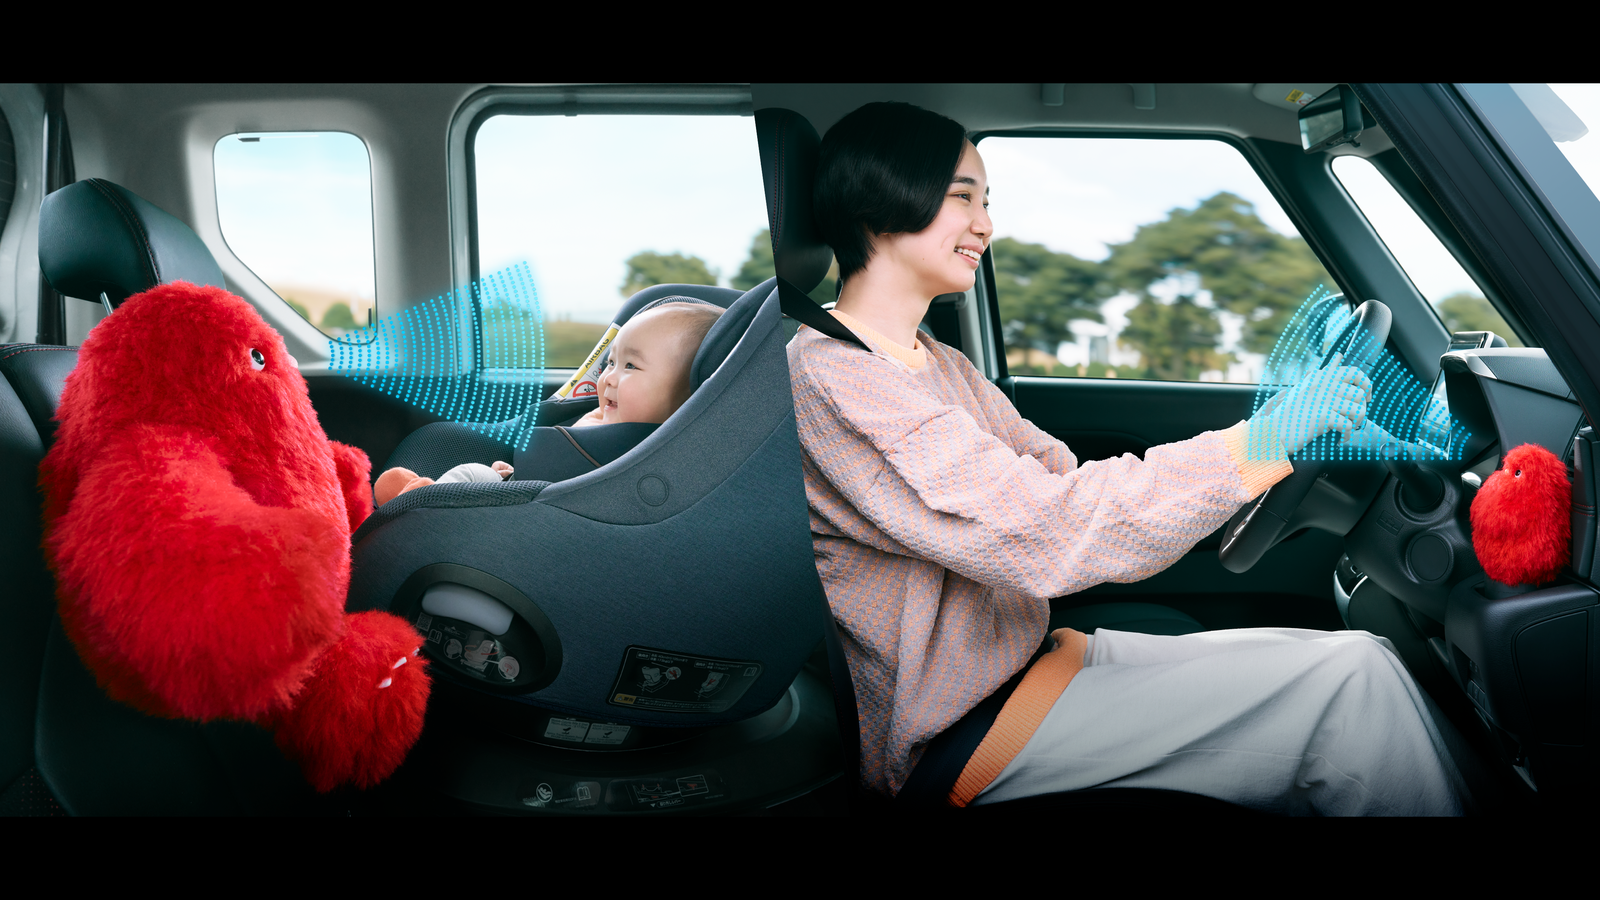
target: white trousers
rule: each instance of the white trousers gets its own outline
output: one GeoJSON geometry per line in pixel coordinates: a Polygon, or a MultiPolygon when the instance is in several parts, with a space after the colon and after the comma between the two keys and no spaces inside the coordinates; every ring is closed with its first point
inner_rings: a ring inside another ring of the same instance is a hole
{"type": "Polygon", "coordinates": [[[1260,810],[1293,815],[1461,815],[1466,789],[1421,693],[1386,639],[1364,632],[1266,628],[1165,636],[1101,630],[1091,637],[1083,671],[1076,675],[1021,752],[973,802],[980,804],[1040,794],[1097,787],[1151,787],[1202,794],[1260,810]]]}

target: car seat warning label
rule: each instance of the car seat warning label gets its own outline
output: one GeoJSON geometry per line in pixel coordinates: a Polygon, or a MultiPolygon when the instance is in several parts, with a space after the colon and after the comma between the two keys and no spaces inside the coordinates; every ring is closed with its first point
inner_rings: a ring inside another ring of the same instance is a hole
{"type": "Polygon", "coordinates": [[[730,708],[760,676],[763,668],[759,662],[706,658],[635,646],[630,646],[626,651],[619,675],[607,703],[628,708],[662,712],[717,713],[730,708]]]}

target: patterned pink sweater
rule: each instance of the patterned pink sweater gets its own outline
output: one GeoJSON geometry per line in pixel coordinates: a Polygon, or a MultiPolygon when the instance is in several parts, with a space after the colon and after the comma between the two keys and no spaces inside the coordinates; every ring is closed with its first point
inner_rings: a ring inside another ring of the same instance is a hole
{"type": "Polygon", "coordinates": [[[1148,450],[1144,462],[1131,455],[1079,465],[1066,446],[1021,418],[1007,398],[959,353],[919,333],[919,347],[906,350],[843,314],[835,314],[877,352],[871,353],[803,327],[788,351],[818,571],[842,634],[860,709],[864,786],[892,795],[900,790],[925,745],[1020,670],[1046,635],[1050,599],[1102,583],[1139,581],[1167,567],[1250,499],[1291,471],[1288,461],[1246,462],[1244,425],[1148,450]]]}

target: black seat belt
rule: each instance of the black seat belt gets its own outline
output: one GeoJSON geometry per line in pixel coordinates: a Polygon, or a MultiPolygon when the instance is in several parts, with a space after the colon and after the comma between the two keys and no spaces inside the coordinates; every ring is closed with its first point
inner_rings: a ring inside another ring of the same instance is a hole
{"type": "Polygon", "coordinates": [[[870,353],[872,349],[830,313],[819,306],[797,287],[780,276],[777,280],[781,312],[829,337],[855,344],[870,353]]]}

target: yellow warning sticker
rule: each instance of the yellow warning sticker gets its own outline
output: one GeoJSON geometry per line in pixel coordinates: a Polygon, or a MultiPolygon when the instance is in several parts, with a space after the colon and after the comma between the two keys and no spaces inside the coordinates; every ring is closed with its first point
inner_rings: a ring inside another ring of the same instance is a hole
{"type": "Polygon", "coordinates": [[[1285,99],[1286,102],[1295,103],[1306,93],[1297,89],[1291,91],[1285,99]]]}
{"type": "Polygon", "coordinates": [[[619,693],[615,695],[613,702],[623,704],[631,705],[635,703],[637,696],[628,694],[619,693]]]}

